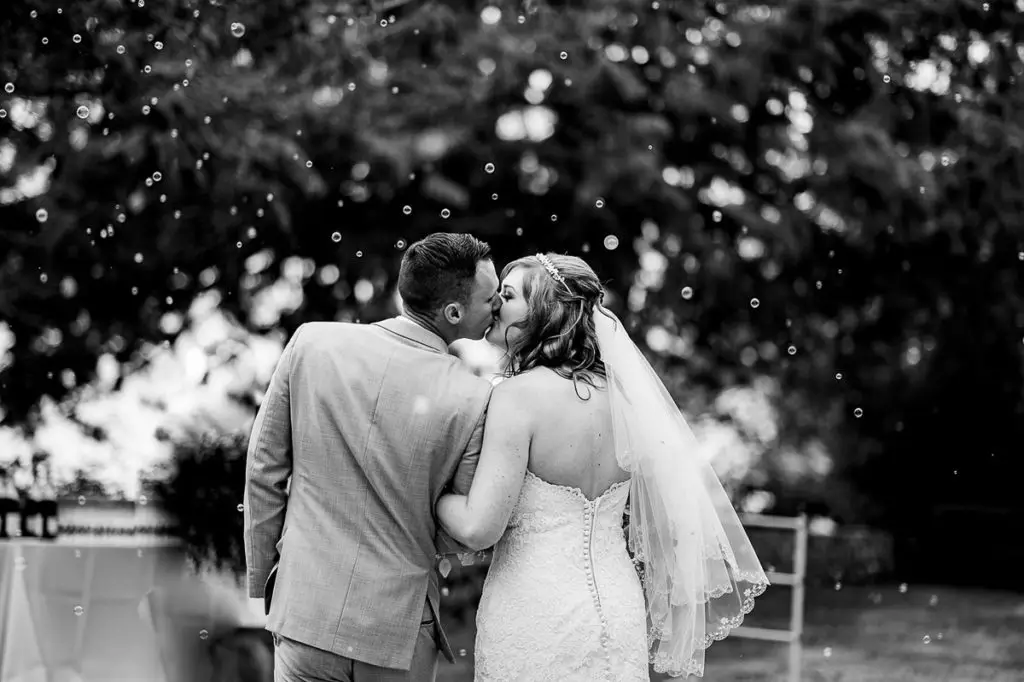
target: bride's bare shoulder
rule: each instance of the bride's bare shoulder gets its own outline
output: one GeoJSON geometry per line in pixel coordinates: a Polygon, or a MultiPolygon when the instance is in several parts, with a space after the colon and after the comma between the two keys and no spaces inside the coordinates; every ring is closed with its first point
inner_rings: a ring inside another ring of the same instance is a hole
{"type": "Polygon", "coordinates": [[[500,384],[507,384],[514,388],[511,390],[527,390],[556,383],[561,379],[554,371],[546,367],[534,367],[520,374],[514,375],[503,380],[500,384]]]}
{"type": "Polygon", "coordinates": [[[492,396],[510,400],[533,402],[551,386],[554,373],[546,371],[538,371],[544,368],[536,368],[523,373],[501,379],[494,387],[492,396]]]}
{"type": "Polygon", "coordinates": [[[536,395],[536,387],[532,386],[529,378],[523,374],[501,379],[493,388],[489,403],[487,423],[489,428],[493,427],[499,423],[514,423],[521,427],[533,421],[535,399],[531,400],[530,395],[536,395]]]}
{"type": "Polygon", "coordinates": [[[495,384],[494,389],[495,392],[501,391],[507,394],[512,394],[523,391],[532,386],[536,386],[536,378],[533,370],[508,377],[503,377],[495,384]]]}

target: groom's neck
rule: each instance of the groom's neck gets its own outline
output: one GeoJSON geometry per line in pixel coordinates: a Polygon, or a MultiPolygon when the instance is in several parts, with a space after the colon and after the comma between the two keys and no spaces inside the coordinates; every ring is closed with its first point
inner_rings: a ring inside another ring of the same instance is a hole
{"type": "Polygon", "coordinates": [[[450,345],[455,339],[450,333],[445,333],[434,320],[422,315],[408,311],[403,311],[403,316],[409,319],[425,329],[435,334],[444,340],[446,344],[450,345]]]}

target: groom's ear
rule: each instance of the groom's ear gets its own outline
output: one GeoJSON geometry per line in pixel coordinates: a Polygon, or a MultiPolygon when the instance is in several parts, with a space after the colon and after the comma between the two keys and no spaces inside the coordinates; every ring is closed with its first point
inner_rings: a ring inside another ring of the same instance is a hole
{"type": "Polygon", "coordinates": [[[456,325],[461,322],[463,315],[463,310],[460,304],[453,302],[446,305],[443,309],[442,313],[445,319],[449,324],[456,325]]]}

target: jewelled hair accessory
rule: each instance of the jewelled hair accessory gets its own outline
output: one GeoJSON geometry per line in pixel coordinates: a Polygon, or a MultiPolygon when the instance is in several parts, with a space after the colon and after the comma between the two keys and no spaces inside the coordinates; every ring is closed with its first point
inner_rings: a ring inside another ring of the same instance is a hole
{"type": "Polygon", "coordinates": [[[554,264],[546,255],[538,253],[535,257],[541,263],[552,278],[563,285],[571,294],[571,290],[563,276],[560,273],[554,264]]]}

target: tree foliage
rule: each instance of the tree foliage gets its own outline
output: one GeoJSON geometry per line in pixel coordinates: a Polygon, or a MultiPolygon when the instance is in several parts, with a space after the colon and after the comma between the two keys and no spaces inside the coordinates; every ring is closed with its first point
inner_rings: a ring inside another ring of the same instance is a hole
{"type": "Polygon", "coordinates": [[[61,8],[38,0],[9,0],[0,11],[0,81],[14,88],[0,98],[0,314],[15,342],[0,378],[0,401],[8,422],[23,422],[42,395],[61,396],[90,377],[101,354],[129,362],[145,344],[174,337],[177,320],[199,291],[215,288],[224,306],[255,327],[293,328],[306,319],[373,319],[392,311],[391,284],[403,246],[433,230],[471,231],[492,242],[500,261],[540,249],[576,252],[591,261],[680,397],[768,376],[777,378],[789,439],[826,438],[845,475],[882,504],[856,513],[902,523],[915,518],[905,490],[916,481],[935,502],[1011,495],[1022,466],[1006,443],[1020,442],[1024,399],[1021,212],[1024,207],[1024,24],[1020,0],[846,0],[683,2],[410,0],[379,11],[366,4],[312,0],[122,2],[85,0],[61,8]],[[279,319],[253,316],[254,307],[296,258],[313,263],[296,274],[304,293],[302,305],[279,319]],[[46,191],[32,197],[30,177],[46,177],[46,191]]]}

